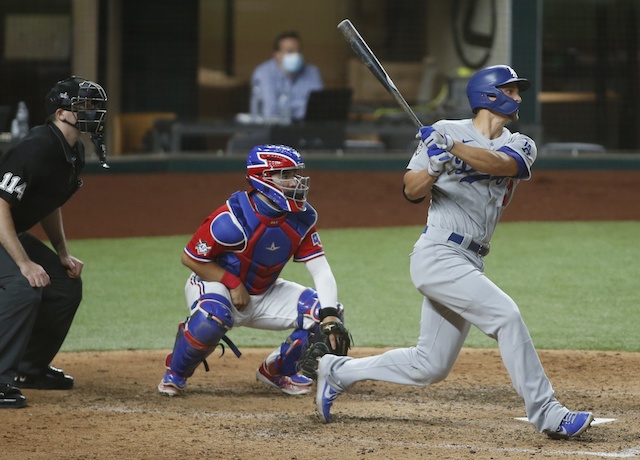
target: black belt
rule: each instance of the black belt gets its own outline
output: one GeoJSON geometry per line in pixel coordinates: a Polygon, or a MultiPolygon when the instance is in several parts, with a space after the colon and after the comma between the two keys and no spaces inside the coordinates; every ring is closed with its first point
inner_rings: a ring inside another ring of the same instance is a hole
{"type": "MultiPolygon", "coordinates": [[[[486,256],[490,250],[490,246],[482,244],[479,244],[473,241],[471,241],[469,245],[465,248],[482,257],[486,256]]],[[[464,239],[464,236],[456,233],[451,233],[448,240],[461,245],[464,239]]]]}

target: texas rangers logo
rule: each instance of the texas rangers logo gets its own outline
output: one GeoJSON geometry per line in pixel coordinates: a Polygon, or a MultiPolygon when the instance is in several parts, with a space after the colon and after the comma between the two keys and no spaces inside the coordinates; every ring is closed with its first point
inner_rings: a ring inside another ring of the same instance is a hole
{"type": "Polygon", "coordinates": [[[212,247],[205,242],[201,240],[198,240],[198,242],[195,247],[198,254],[199,255],[204,256],[208,254],[212,247]]]}

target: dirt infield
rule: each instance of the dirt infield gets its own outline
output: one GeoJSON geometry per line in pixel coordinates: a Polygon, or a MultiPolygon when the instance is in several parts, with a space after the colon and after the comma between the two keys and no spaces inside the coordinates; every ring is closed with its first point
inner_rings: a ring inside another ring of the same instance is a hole
{"type": "MultiPolygon", "coordinates": [[[[525,415],[522,402],[511,386],[496,350],[464,350],[447,381],[427,388],[397,386],[379,382],[360,382],[334,402],[334,422],[322,425],[314,414],[313,395],[288,396],[255,380],[255,369],[270,350],[246,348],[241,359],[228,352],[222,358],[210,357],[211,372],[199,368],[190,380],[188,393],[180,399],[158,395],[155,388],[162,375],[164,351],[142,351],[62,353],[55,362],[75,375],[77,386],[71,391],[47,391],[25,390],[30,405],[24,409],[1,412],[5,422],[0,441],[1,459],[258,459],[394,459],[557,459],[630,458],[640,456],[640,354],[620,353],[540,351],[540,355],[560,400],[571,407],[592,410],[601,418],[616,418],[615,422],[595,426],[578,440],[553,441],[535,431],[530,424],[514,420],[525,415]]],[[[378,349],[356,349],[355,356],[382,352],[378,349]]]]}
{"type": "MultiPolygon", "coordinates": [[[[290,397],[255,381],[255,369],[270,350],[244,348],[241,360],[229,352],[219,359],[217,351],[209,360],[211,373],[199,368],[190,382],[185,398],[165,398],[156,392],[167,350],[106,352],[60,353],[53,363],[76,377],[76,387],[70,391],[25,391],[29,401],[28,408],[2,412],[5,427],[0,435],[0,459],[178,459],[339,459],[547,459],[640,458],[640,353],[623,353],[540,351],[541,358],[561,402],[572,408],[595,411],[596,417],[617,420],[596,426],[577,440],[553,441],[535,431],[531,425],[514,419],[525,415],[523,403],[513,389],[496,350],[464,350],[447,381],[425,388],[399,386],[378,382],[360,382],[335,402],[335,422],[325,426],[314,415],[313,395],[290,397]]],[[[241,175],[223,174],[98,175],[85,177],[85,186],[64,209],[67,238],[87,238],[190,234],[205,216],[234,190],[245,188],[241,175]]],[[[640,172],[540,171],[530,183],[522,183],[502,220],[640,220],[640,208],[636,202],[640,172]]],[[[401,197],[401,173],[314,172],[310,200],[320,212],[319,228],[416,225],[424,223],[427,207],[408,204],[401,197]]],[[[354,356],[379,353],[384,350],[356,348],[354,356]]],[[[182,280],[176,280],[176,289],[182,289],[182,280]]]]}

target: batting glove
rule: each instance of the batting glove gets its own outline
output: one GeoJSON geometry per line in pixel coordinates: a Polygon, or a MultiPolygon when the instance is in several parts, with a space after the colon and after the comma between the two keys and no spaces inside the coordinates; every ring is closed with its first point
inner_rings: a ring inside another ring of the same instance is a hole
{"type": "Polygon", "coordinates": [[[453,157],[444,149],[440,148],[435,145],[433,145],[428,148],[427,152],[429,157],[428,169],[428,173],[432,176],[437,177],[446,169],[446,165],[451,161],[453,157]]]}
{"type": "Polygon", "coordinates": [[[453,148],[454,142],[453,138],[447,134],[442,134],[434,129],[432,126],[427,126],[420,128],[419,133],[416,137],[420,136],[421,140],[430,148],[433,144],[439,148],[449,151],[453,148]]]}

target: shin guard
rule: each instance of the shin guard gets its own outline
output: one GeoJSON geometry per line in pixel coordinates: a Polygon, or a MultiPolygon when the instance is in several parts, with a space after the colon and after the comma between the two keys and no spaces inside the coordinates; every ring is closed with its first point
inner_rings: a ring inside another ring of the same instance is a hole
{"type": "Polygon", "coordinates": [[[204,294],[196,303],[192,309],[190,317],[183,323],[179,327],[172,354],[167,357],[167,363],[169,368],[178,375],[186,378],[191,376],[197,367],[215,348],[221,339],[233,326],[234,322],[229,302],[225,297],[218,294],[204,294]]]}

